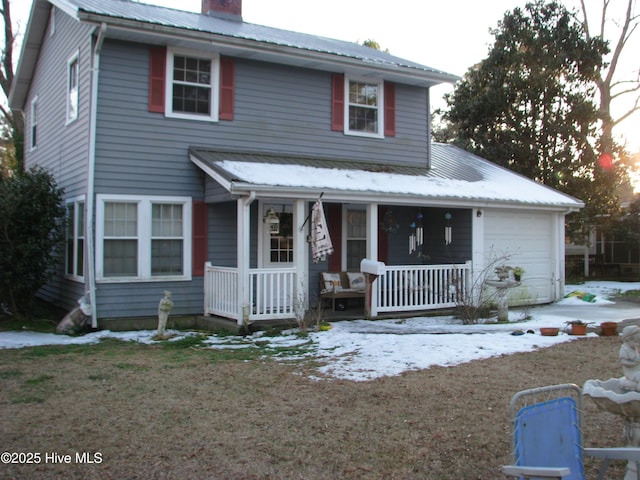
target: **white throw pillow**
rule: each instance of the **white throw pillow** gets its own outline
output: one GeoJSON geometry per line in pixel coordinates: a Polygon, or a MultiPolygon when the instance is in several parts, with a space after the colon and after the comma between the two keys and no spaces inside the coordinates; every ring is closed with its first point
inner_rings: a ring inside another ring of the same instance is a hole
{"type": "Polygon", "coordinates": [[[360,291],[364,291],[366,287],[365,282],[364,274],[356,272],[346,272],[349,279],[350,287],[352,289],[360,291]]]}
{"type": "Polygon", "coordinates": [[[338,290],[342,289],[340,274],[338,273],[334,273],[322,272],[323,281],[325,290],[329,290],[331,291],[338,290]]]}

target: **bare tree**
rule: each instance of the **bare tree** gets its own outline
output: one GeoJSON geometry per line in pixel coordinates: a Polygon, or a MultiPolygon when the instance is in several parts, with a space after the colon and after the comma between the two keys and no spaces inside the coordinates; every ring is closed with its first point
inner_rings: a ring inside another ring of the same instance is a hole
{"type": "MultiPolygon", "coordinates": [[[[634,74],[635,78],[623,78],[619,79],[616,72],[620,64],[621,57],[628,42],[640,23],[640,16],[635,13],[636,0],[627,0],[626,11],[623,19],[614,23],[620,27],[616,37],[610,42],[611,55],[607,68],[602,69],[599,77],[596,81],[600,94],[598,115],[602,125],[602,134],[600,142],[600,152],[612,154],[615,148],[615,143],[613,137],[613,129],[624,120],[640,110],[640,62],[636,56],[637,68],[634,74]],[[631,96],[632,98],[626,111],[615,118],[611,115],[611,102],[623,96],[631,96]]],[[[599,28],[597,32],[591,32],[585,0],[580,0],[582,10],[584,30],[588,40],[595,39],[606,40],[609,33],[606,28],[610,20],[608,11],[613,0],[602,0],[602,7],[599,20],[599,28]]]]}
{"type": "MultiPolygon", "coordinates": [[[[21,169],[23,156],[23,123],[21,114],[10,110],[6,102],[0,102],[0,148],[2,152],[2,159],[0,163],[4,166],[8,165],[14,169],[21,169]]],[[[16,42],[17,36],[14,31],[9,0],[2,0],[1,14],[4,25],[4,47],[1,53],[0,64],[0,85],[5,98],[8,98],[14,75],[14,54],[17,50],[16,42]]]]}

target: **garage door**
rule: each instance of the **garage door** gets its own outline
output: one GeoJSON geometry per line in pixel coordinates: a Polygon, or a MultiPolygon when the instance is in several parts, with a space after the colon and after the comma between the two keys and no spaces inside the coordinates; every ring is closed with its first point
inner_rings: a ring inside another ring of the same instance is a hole
{"type": "Polygon", "coordinates": [[[525,271],[520,287],[509,290],[509,300],[511,305],[548,303],[554,300],[553,289],[554,281],[555,263],[553,254],[555,241],[553,233],[554,229],[553,218],[551,214],[516,211],[485,211],[485,258],[491,261],[504,256],[509,256],[505,263],[512,266],[522,266],[525,271]]]}

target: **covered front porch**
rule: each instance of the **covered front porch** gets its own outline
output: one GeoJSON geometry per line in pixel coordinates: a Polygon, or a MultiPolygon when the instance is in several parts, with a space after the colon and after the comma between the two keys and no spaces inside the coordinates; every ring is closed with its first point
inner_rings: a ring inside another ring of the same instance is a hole
{"type": "MultiPolygon", "coordinates": [[[[267,160],[254,156],[191,150],[191,160],[207,174],[205,192],[209,238],[204,275],[204,313],[231,319],[241,326],[263,321],[299,319],[322,303],[321,292],[329,287],[321,279],[322,272],[359,273],[362,259],[384,262],[384,271],[372,284],[366,311],[370,318],[392,314],[451,308],[470,300],[473,271],[482,271],[482,266],[474,263],[474,244],[480,245],[482,212],[468,202],[434,196],[407,181],[423,182],[428,170],[423,167],[380,167],[328,161],[305,165],[291,163],[306,160],[271,157],[267,160]],[[311,238],[314,227],[310,212],[318,201],[325,217],[324,222],[334,250],[321,257],[314,257],[311,238]]],[[[483,255],[476,255],[475,259],[481,263],[483,255]]]]}

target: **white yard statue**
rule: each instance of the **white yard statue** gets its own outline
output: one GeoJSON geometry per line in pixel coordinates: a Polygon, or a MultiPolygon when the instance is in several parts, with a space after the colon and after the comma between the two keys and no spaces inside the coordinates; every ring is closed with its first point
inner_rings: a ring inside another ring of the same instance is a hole
{"type": "Polygon", "coordinates": [[[640,391],[640,353],[638,350],[640,347],[640,327],[635,325],[625,326],[622,333],[623,342],[619,352],[619,357],[624,377],[620,379],[622,389],[630,391],[640,391]]]}
{"type": "Polygon", "coordinates": [[[173,306],[173,302],[171,299],[171,291],[164,291],[164,297],[160,300],[158,308],[158,323],[157,336],[160,337],[164,336],[165,332],[166,325],[169,314],[173,306]]]}
{"type": "Polygon", "coordinates": [[[626,454],[615,458],[628,460],[627,467],[624,480],[636,480],[640,478],[637,473],[640,454],[640,327],[635,325],[629,325],[622,330],[623,343],[619,351],[619,358],[624,376],[619,378],[612,378],[606,381],[594,380],[586,380],[583,389],[583,394],[591,398],[600,408],[623,418],[624,422],[624,435],[627,449],[626,454]]]}

